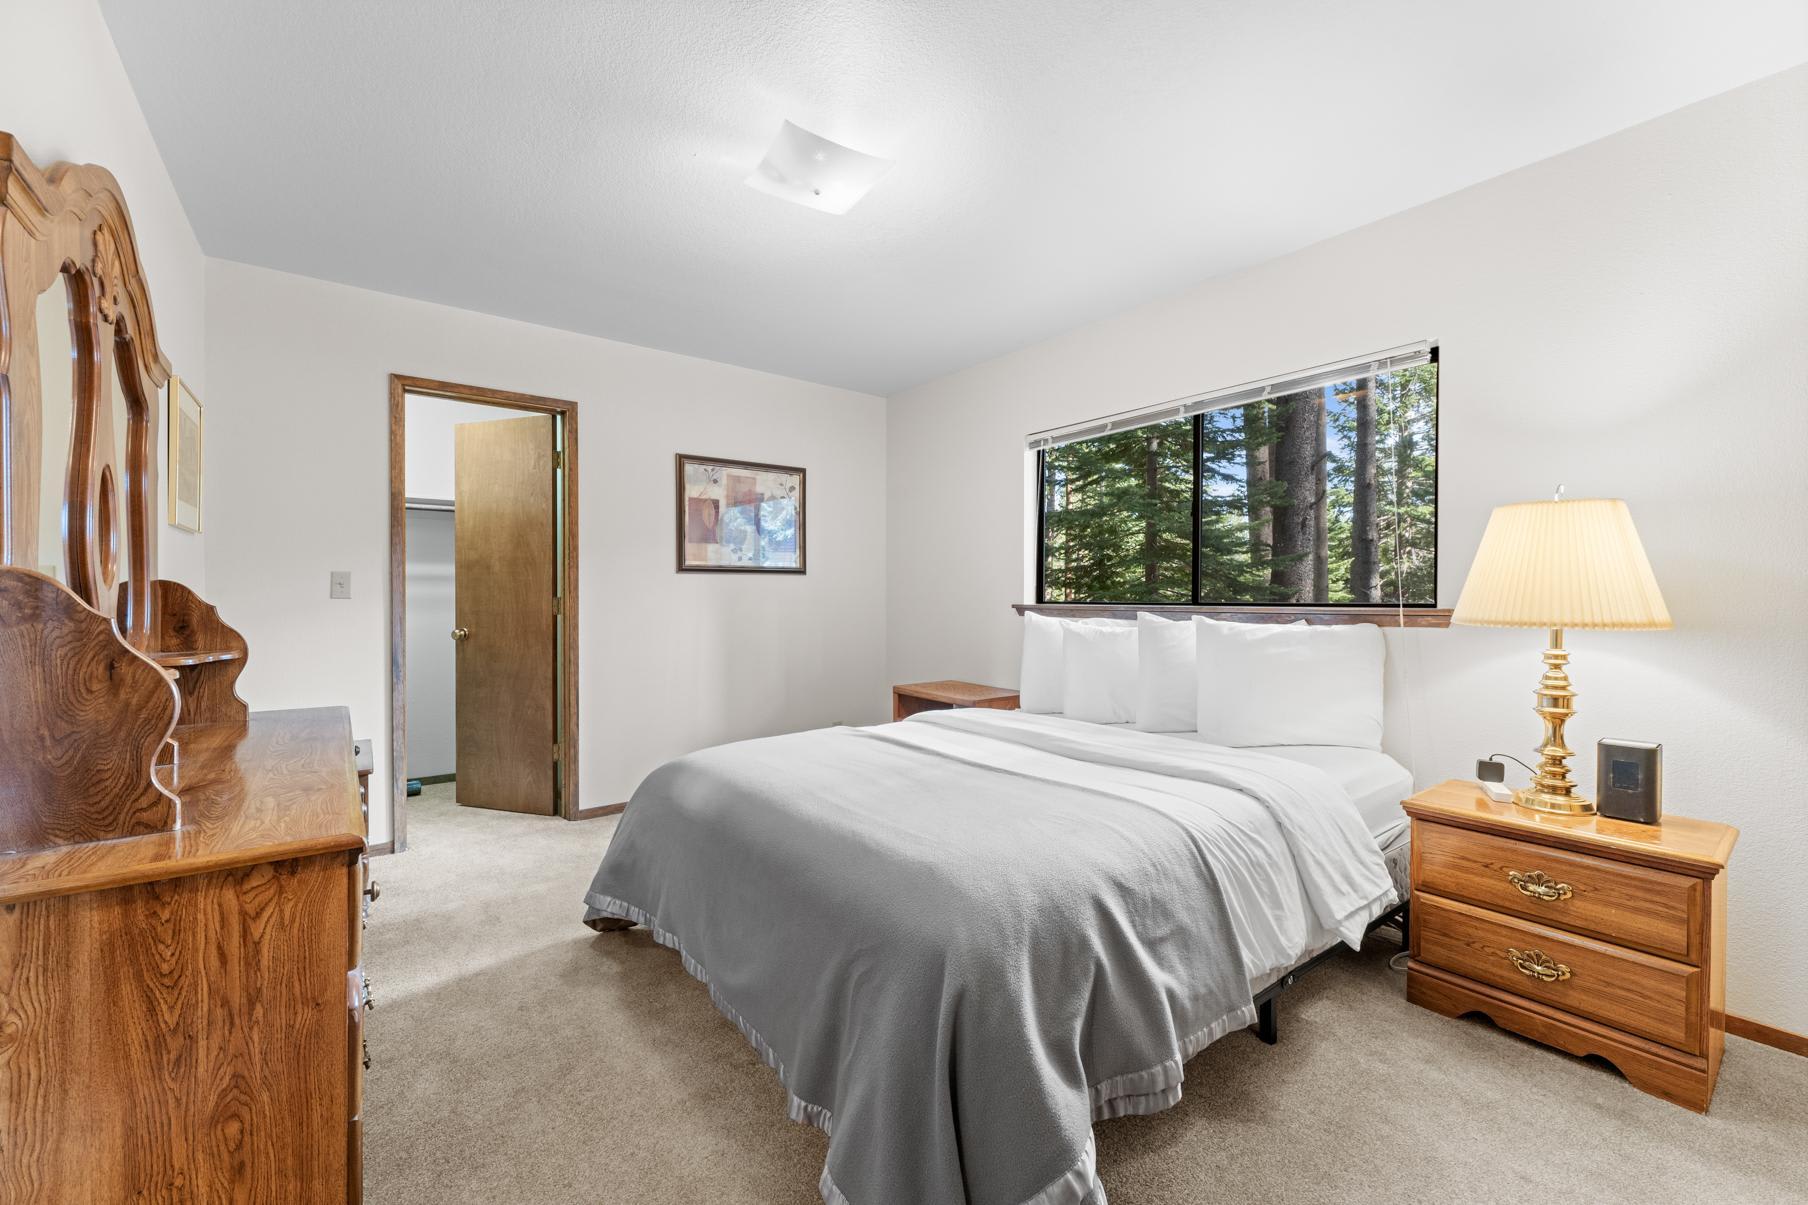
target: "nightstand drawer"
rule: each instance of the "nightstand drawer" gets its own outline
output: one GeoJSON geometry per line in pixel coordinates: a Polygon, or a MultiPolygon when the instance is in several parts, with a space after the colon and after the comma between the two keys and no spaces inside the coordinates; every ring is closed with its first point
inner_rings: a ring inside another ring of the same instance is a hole
{"type": "Polygon", "coordinates": [[[1698,965],[1702,962],[1704,887],[1703,879],[1420,820],[1413,834],[1415,881],[1424,890],[1569,931],[1698,965]]]}
{"type": "Polygon", "coordinates": [[[1415,893],[1412,903],[1413,958],[1474,980],[1697,1055],[1704,1050],[1704,1019],[1701,1012],[1700,969],[1635,951],[1583,938],[1431,894],[1415,893]]]}

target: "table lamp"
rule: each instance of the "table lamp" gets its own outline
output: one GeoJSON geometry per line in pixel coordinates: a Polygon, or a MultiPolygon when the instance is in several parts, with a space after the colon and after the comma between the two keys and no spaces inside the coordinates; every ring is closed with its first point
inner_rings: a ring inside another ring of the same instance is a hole
{"type": "Polygon", "coordinates": [[[1564,725],[1575,712],[1576,692],[1570,687],[1563,629],[1668,629],[1673,625],[1625,502],[1617,499],[1561,500],[1561,486],[1556,500],[1505,505],[1494,509],[1452,615],[1452,623],[1479,626],[1545,628],[1550,631],[1544,673],[1535,691],[1535,712],[1543,720],[1544,732],[1531,785],[1515,793],[1514,802],[1531,810],[1566,814],[1593,814],[1594,801],[1576,792],[1568,763],[1574,752],[1564,742],[1564,725]]]}

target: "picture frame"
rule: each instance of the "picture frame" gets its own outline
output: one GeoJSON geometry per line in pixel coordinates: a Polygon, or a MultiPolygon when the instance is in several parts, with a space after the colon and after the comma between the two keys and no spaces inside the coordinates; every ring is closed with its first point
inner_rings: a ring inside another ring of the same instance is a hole
{"type": "Polygon", "coordinates": [[[204,418],[202,404],[183,378],[172,374],[167,385],[167,466],[168,492],[167,523],[179,529],[199,534],[202,530],[204,418]]]}
{"type": "Polygon", "coordinates": [[[676,551],[678,572],[806,573],[806,470],[800,467],[678,453],[676,457],[676,551]]]}

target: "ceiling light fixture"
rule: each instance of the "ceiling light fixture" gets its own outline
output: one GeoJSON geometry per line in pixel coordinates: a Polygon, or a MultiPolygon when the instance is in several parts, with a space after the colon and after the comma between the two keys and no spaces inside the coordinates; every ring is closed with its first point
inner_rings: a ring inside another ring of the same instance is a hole
{"type": "Polygon", "coordinates": [[[745,183],[757,190],[830,214],[845,214],[893,167],[893,161],[859,152],[785,121],[763,160],[745,183]]]}

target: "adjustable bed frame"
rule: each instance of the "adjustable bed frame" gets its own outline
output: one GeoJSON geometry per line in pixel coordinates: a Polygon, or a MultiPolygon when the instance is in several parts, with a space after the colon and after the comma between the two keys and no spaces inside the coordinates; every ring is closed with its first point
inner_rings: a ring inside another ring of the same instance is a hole
{"type": "MultiPolygon", "coordinates": [[[[1274,982],[1256,994],[1254,1000],[1257,1010],[1257,1021],[1253,1028],[1256,1035],[1264,1043],[1272,1045],[1278,1042],[1277,997],[1301,976],[1338,953],[1341,945],[1333,945],[1286,972],[1274,982]]],[[[1399,930],[1402,951],[1410,947],[1410,900],[1371,921],[1365,931],[1365,937],[1377,929],[1391,924],[1399,930]]]]}

